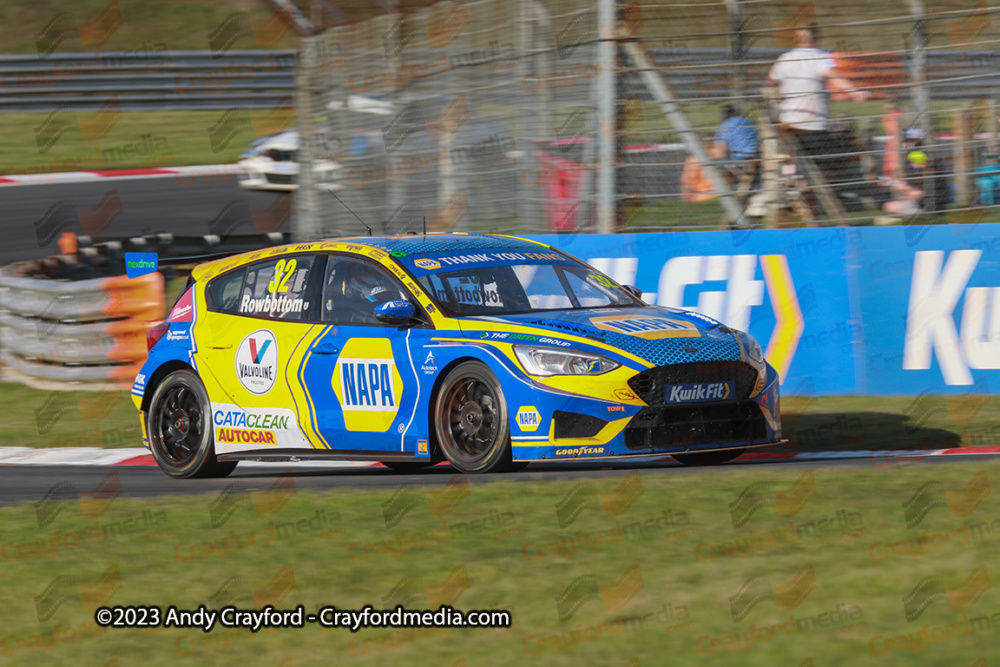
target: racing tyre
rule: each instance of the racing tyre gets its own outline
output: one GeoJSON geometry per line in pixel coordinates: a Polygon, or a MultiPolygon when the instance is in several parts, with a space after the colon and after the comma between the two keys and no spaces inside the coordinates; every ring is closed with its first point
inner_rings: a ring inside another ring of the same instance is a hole
{"type": "Polygon", "coordinates": [[[380,463],[387,468],[395,472],[406,473],[416,472],[420,470],[434,465],[437,462],[420,462],[398,461],[381,461],[380,463]]]}
{"type": "Polygon", "coordinates": [[[743,449],[730,449],[732,450],[712,451],[689,454],[682,454],[672,455],[674,459],[686,466],[712,466],[721,464],[727,462],[736,458],[746,451],[743,449]]]}
{"type": "Polygon", "coordinates": [[[188,369],[172,372],[163,380],[154,392],[146,418],[147,431],[152,453],[162,471],[174,478],[227,477],[237,466],[237,462],[218,462],[215,456],[210,404],[206,390],[196,374],[188,369]]]}
{"type": "Polygon", "coordinates": [[[440,387],[434,409],[434,425],[436,437],[442,453],[455,468],[466,473],[486,473],[507,469],[511,464],[511,452],[507,406],[499,383],[488,367],[476,360],[460,364],[450,371],[440,387]]]}

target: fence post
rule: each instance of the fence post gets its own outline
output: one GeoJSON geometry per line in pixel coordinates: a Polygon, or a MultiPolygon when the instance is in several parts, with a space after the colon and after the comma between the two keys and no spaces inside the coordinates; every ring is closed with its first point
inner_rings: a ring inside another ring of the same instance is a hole
{"type": "Polygon", "coordinates": [[[616,91],[615,78],[615,64],[617,48],[617,21],[616,0],[598,0],[598,24],[600,39],[598,46],[598,71],[596,80],[598,125],[597,130],[598,147],[597,198],[598,231],[605,234],[614,232],[615,224],[614,218],[615,174],[614,160],[617,119],[615,104],[616,91]]]}
{"type": "Polygon", "coordinates": [[[320,239],[323,235],[319,197],[314,169],[317,156],[314,99],[318,66],[321,35],[310,35],[299,37],[300,53],[299,66],[297,74],[296,106],[299,135],[299,161],[298,188],[294,195],[296,212],[292,229],[293,240],[297,242],[320,239]]]}
{"type": "Polygon", "coordinates": [[[927,45],[925,14],[923,0],[908,0],[911,15],[914,20],[910,33],[908,54],[911,86],[911,99],[917,114],[918,127],[923,130],[925,139],[933,145],[932,136],[933,125],[929,110],[929,93],[926,83],[927,66],[925,49],[927,45]]]}
{"type": "Polygon", "coordinates": [[[974,103],[957,112],[952,118],[952,126],[955,139],[953,143],[955,191],[956,201],[964,206],[972,199],[970,153],[970,143],[972,139],[972,132],[974,107],[974,103]]]}

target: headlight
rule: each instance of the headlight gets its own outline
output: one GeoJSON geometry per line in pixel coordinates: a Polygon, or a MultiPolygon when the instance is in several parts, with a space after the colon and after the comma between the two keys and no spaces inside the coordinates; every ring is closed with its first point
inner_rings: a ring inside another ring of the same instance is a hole
{"type": "Polygon", "coordinates": [[[530,375],[541,376],[564,375],[596,375],[605,373],[619,367],[619,363],[596,354],[568,351],[559,349],[516,345],[512,347],[521,364],[530,375]]]}
{"type": "Polygon", "coordinates": [[[733,330],[733,334],[739,339],[746,355],[747,362],[757,370],[758,377],[752,395],[755,395],[763,389],[766,378],[766,365],[761,347],[755,338],[748,333],[736,330],[733,330]]]}

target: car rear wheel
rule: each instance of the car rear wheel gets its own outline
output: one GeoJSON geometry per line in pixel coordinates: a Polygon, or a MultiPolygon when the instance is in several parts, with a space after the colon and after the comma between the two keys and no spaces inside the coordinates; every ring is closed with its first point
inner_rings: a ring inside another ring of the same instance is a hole
{"type": "Polygon", "coordinates": [[[746,451],[743,449],[729,449],[731,450],[712,451],[688,454],[682,454],[672,455],[677,461],[687,466],[712,466],[721,464],[727,462],[736,458],[746,451]]]}
{"type": "Polygon", "coordinates": [[[156,389],[147,411],[147,431],[153,456],[160,468],[167,474],[175,478],[226,477],[237,467],[237,462],[218,462],[215,456],[210,404],[206,390],[196,374],[188,369],[170,373],[156,389]]]}
{"type": "Polygon", "coordinates": [[[444,380],[438,393],[434,411],[434,421],[437,440],[443,454],[454,467],[465,473],[483,473],[503,470],[511,464],[508,411],[500,384],[488,367],[476,360],[460,364],[450,371],[444,380]]]}

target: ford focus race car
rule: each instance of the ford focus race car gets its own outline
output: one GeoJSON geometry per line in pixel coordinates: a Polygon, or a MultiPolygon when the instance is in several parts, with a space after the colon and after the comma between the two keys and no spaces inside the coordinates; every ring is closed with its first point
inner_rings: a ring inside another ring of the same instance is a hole
{"type": "Polygon", "coordinates": [[[546,244],[510,237],[456,234],[334,240],[277,247],[198,265],[167,319],[148,333],[149,355],[130,392],[141,414],[144,442],[166,474],[176,477],[225,476],[242,460],[352,459],[378,461],[395,470],[412,470],[446,460],[463,473],[497,471],[540,460],[595,460],[667,454],[686,464],[715,464],[734,458],[746,449],[780,442],[778,377],[751,336],[697,313],[643,304],[636,288],[621,286],[584,263],[546,244]]]}

